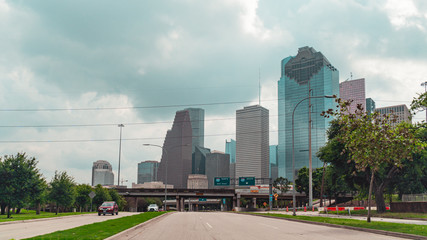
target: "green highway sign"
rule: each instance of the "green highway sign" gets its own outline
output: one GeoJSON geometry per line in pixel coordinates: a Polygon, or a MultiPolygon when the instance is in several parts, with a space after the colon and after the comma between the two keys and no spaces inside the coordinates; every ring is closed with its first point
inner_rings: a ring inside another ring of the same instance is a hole
{"type": "Polygon", "coordinates": [[[239,186],[254,186],[255,184],[255,177],[239,177],[239,186]]]}
{"type": "Polygon", "coordinates": [[[206,202],[208,200],[205,198],[199,198],[199,202],[206,202]]]}
{"type": "Polygon", "coordinates": [[[215,177],[214,180],[214,186],[229,186],[230,184],[230,178],[228,177],[215,177]]]}

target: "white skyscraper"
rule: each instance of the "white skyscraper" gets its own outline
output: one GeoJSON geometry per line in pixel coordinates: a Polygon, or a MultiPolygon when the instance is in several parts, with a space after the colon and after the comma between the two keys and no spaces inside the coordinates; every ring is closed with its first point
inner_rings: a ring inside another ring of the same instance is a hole
{"type": "Polygon", "coordinates": [[[269,110],[256,104],[255,106],[244,107],[244,108],[236,111],[236,178],[241,177],[269,178],[269,110]]]}
{"type": "Polygon", "coordinates": [[[102,186],[109,185],[113,185],[114,177],[114,175],[112,171],[112,167],[110,163],[106,161],[102,160],[99,160],[93,163],[92,172],[92,186],[95,186],[99,184],[104,185],[102,186]]]}

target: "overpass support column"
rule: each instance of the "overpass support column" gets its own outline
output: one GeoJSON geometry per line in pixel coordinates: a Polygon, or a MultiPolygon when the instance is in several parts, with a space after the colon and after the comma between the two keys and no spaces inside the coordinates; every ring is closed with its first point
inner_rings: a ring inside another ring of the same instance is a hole
{"type": "Polygon", "coordinates": [[[180,197],[178,196],[176,196],[176,207],[177,211],[180,211],[180,197]]]}
{"type": "Polygon", "coordinates": [[[235,209],[237,204],[236,205],[237,199],[236,197],[233,197],[232,202],[232,208],[235,209]]]}
{"type": "Polygon", "coordinates": [[[238,193],[236,203],[237,206],[235,207],[240,207],[240,196],[238,193]]]}
{"type": "Polygon", "coordinates": [[[135,197],[135,212],[138,212],[138,197],[135,197]]]}
{"type": "Polygon", "coordinates": [[[185,204],[184,197],[181,197],[180,201],[181,199],[180,204],[180,210],[179,211],[183,212],[185,208],[185,204]]]}
{"type": "Polygon", "coordinates": [[[257,208],[256,202],[256,198],[252,198],[252,202],[253,206],[251,207],[256,208],[257,208]]]}

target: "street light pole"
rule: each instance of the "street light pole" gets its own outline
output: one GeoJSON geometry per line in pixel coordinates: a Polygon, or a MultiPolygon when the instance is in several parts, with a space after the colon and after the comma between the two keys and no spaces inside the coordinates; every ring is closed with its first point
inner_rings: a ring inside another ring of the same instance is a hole
{"type": "Polygon", "coordinates": [[[123,124],[119,124],[118,126],[120,129],[120,133],[119,148],[119,158],[118,173],[118,186],[120,186],[120,170],[121,154],[121,147],[122,133],[122,129],[124,126],[123,124]]]}
{"type": "Polygon", "coordinates": [[[308,125],[309,134],[308,138],[309,144],[308,143],[309,147],[309,207],[311,210],[312,206],[312,202],[313,198],[312,189],[313,189],[312,184],[312,149],[311,145],[312,139],[311,130],[312,126],[311,113],[311,94],[312,90],[310,87],[310,79],[308,82],[308,89],[309,87],[308,95],[309,107],[308,105],[309,117],[308,125]]]}
{"type": "Polygon", "coordinates": [[[167,197],[167,176],[168,176],[167,172],[168,166],[167,168],[168,162],[168,156],[166,148],[163,147],[159,145],[151,144],[143,144],[143,146],[152,146],[161,148],[163,150],[161,151],[165,153],[165,184],[164,182],[165,188],[165,194],[164,207],[164,211],[166,211],[167,207],[166,203],[167,197]]]}
{"type": "MultiPolygon", "coordinates": [[[[307,97],[299,101],[295,106],[293,110],[292,117],[292,166],[293,186],[293,216],[297,215],[296,214],[295,209],[296,211],[296,199],[295,180],[295,158],[294,139],[294,115],[295,111],[299,104],[305,100],[313,98],[334,98],[334,96],[327,95],[321,96],[315,96],[311,97],[309,94],[309,97],[307,97]]],[[[309,189],[311,195],[312,190],[313,189],[309,189]]],[[[308,144],[311,145],[311,142],[308,144]]],[[[312,147],[310,146],[309,146],[310,148],[312,147]]],[[[309,180],[310,182],[312,181],[310,180],[309,180]]]]}

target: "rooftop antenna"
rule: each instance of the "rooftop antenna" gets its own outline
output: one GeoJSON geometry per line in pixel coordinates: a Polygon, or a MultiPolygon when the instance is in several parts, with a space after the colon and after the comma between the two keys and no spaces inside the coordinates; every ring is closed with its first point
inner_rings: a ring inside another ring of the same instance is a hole
{"type": "Polygon", "coordinates": [[[351,71],[350,74],[350,80],[352,80],[352,76],[353,76],[351,71]]]}
{"type": "Polygon", "coordinates": [[[259,104],[261,107],[261,90],[260,75],[260,66],[259,68],[259,104]]]}

